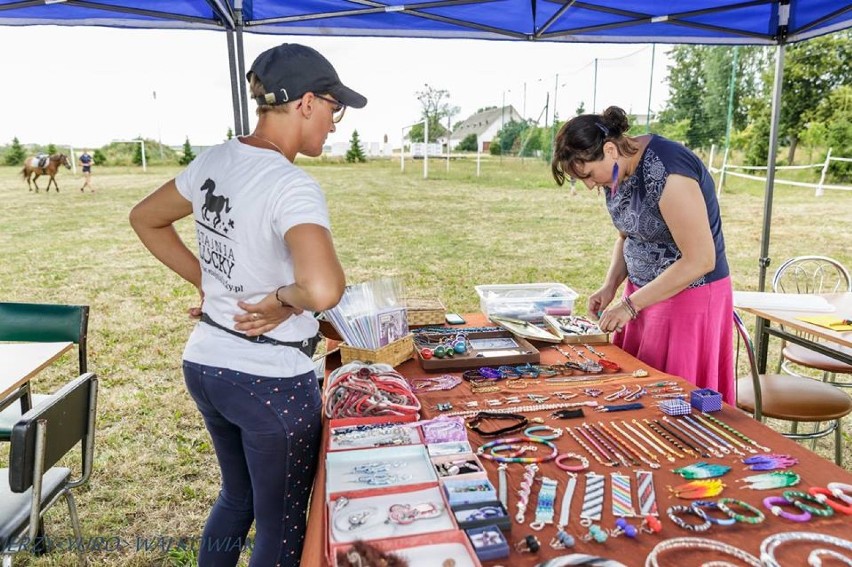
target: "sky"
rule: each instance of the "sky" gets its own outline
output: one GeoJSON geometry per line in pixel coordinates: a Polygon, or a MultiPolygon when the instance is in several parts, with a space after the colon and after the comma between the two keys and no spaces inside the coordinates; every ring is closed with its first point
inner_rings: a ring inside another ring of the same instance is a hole
{"type": "MultiPolygon", "coordinates": [[[[195,147],[222,142],[233,120],[225,34],[210,31],[140,30],[91,27],[31,26],[0,28],[0,53],[5,53],[0,68],[4,79],[0,95],[0,145],[9,145],[15,136],[22,144],[35,143],[88,149],[140,136],[178,147],[187,137],[195,147]]],[[[590,112],[595,100],[597,112],[614,103],[631,113],[646,114],[649,102],[652,112],[661,110],[667,98],[666,71],[670,46],[643,44],[570,44],[442,39],[346,38],[244,34],[246,70],[261,51],[284,42],[303,43],[317,49],[331,61],[344,83],[369,98],[365,109],[350,109],[327,143],[347,142],[356,128],[363,143],[380,142],[386,136],[397,147],[406,127],[419,120],[422,108],[416,94],[427,85],[450,92],[450,104],[461,109],[452,122],[463,120],[483,106],[513,105],[517,111],[545,126],[544,109],[548,92],[561,117],[573,116],[581,101],[590,112]],[[597,82],[594,71],[597,58],[597,82]]],[[[250,126],[255,125],[253,102],[249,101],[250,126]]],[[[546,121],[552,121],[552,105],[546,121]]]]}

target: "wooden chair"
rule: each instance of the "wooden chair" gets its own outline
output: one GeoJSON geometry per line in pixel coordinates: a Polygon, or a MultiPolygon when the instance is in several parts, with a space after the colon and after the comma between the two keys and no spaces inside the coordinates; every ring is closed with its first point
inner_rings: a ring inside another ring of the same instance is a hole
{"type": "MultiPolygon", "coordinates": [[[[78,347],[79,374],[87,373],[87,337],[89,313],[89,306],[48,304],[12,303],[0,303],[0,341],[27,342],[62,342],[67,341],[75,343],[78,347]]],[[[10,405],[0,413],[0,441],[9,441],[12,427],[20,418],[22,414],[39,402],[45,399],[44,395],[33,396],[28,383],[1,402],[0,407],[20,398],[20,403],[10,405]]]]}
{"type": "MultiPolygon", "coordinates": [[[[3,557],[3,567],[11,567],[14,553],[32,548],[37,540],[43,513],[63,497],[66,501],[75,537],[82,538],[75,502],[71,490],[86,483],[91,475],[94,452],[94,440],[98,382],[95,374],[87,373],[69,382],[48,399],[29,411],[14,425],[11,440],[8,468],[0,469],[0,553],[3,557]],[[71,478],[72,469],[54,465],[79,444],[83,447],[80,477],[71,478]]],[[[79,546],[80,560],[84,562],[83,546],[79,546]]]]}
{"type": "Polygon", "coordinates": [[[812,422],[818,425],[822,422],[830,422],[830,426],[807,434],[794,432],[782,434],[789,438],[798,440],[820,438],[835,433],[835,462],[842,467],[842,454],[841,419],[852,412],[852,398],[844,391],[829,384],[798,375],[772,374],[759,374],[752,341],[741,318],[735,313],[733,315],[735,327],[745,346],[750,366],[750,376],[737,378],[737,406],[753,415],[754,419],[761,420],[765,417],[794,422],[812,422]]]}
{"type": "MultiPolygon", "coordinates": [[[[789,259],[780,266],[773,277],[772,288],[774,292],[807,294],[852,292],[852,279],[847,269],[838,261],[828,257],[816,256],[802,256],[789,259]]],[[[783,342],[782,352],[776,371],[796,375],[800,375],[790,366],[793,364],[821,371],[823,375],[823,381],[831,382],[840,387],[852,387],[849,383],[835,382],[836,374],[852,374],[852,366],[848,365],[799,345],[783,342]]]]}

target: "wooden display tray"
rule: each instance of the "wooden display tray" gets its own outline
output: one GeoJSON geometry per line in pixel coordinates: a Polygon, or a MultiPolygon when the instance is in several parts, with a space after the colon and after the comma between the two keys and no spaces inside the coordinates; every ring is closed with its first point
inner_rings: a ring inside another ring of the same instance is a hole
{"type": "Polygon", "coordinates": [[[470,348],[465,354],[456,354],[452,357],[424,359],[421,353],[421,349],[416,349],[416,354],[422,368],[427,371],[441,371],[465,369],[484,367],[495,367],[503,365],[517,365],[527,363],[536,364],[540,363],[540,352],[526,339],[519,337],[508,331],[485,331],[465,334],[468,339],[494,339],[511,338],[517,343],[518,347],[514,349],[488,349],[478,350],[470,348]],[[498,352],[507,354],[501,355],[489,355],[489,350],[493,354],[498,352]],[[517,351],[509,354],[508,350],[517,351]]]}
{"type": "Polygon", "coordinates": [[[602,333],[582,335],[570,334],[563,331],[557,323],[555,318],[546,314],[543,319],[545,325],[551,333],[558,334],[561,338],[561,343],[570,344],[578,344],[582,343],[589,344],[609,344],[609,333],[602,333]]]}

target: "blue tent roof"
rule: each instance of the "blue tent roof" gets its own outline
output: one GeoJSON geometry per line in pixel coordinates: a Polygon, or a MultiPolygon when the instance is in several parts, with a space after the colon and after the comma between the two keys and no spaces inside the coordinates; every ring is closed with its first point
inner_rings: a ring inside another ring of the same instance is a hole
{"type": "Polygon", "coordinates": [[[693,0],[686,2],[646,0],[424,0],[406,4],[400,0],[265,0],[65,0],[0,0],[0,25],[94,25],[114,27],[241,30],[254,33],[300,35],[336,35],[488,39],[544,41],[632,43],[773,44],[795,42],[852,26],[852,2],[833,0],[693,0]],[[789,15],[787,27],[778,24],[785,10],[789,15]],[[242,8],[242,26],[238,25],[237,6],[242,8]]]}

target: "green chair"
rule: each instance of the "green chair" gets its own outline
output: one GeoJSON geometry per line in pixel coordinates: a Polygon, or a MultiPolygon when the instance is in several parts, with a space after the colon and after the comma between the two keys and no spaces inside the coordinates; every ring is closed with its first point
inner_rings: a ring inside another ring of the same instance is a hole
{"type": "MultiPolygon", "coordinates": [[[[43,513],[62,498],[66,501],[76,540],[81,541],[82,536],[75,502],[71,490],[86,483],[91,475],[94,455],[94,441],[98,384],[97,377],[90,372],[69,382],[46,400],[29,411],[14,425],[11,439],[8,468],[0,469],[0,551],[4,567],[11,567],[13,554],[26,550],[34,550],[37,539],[43,533],[41,529],[43,513]],[[72,469],[56,465],[78,446],[82,446],[79,476],[72,478],[72,469]]],[[[85,564],[84,546],[78,546],[81,564],[85,564]]]]}
{"type": "MultiPolygon", "coordinates": [[[[15,342],[73,342],[78,346],[79,374],[87,373],[87,336],[89,312],[89,306],[51,304],[7,303],[0,302],[0,341],[15,342]]],[[[43,400],[44,396],[33,396],[28,384],[1,401],[0,407],[9,406],[0,412],[0,441],[8,441],[13,425],[35,404],[43,400]],[[20,400],[20,404],[14,404],[14,400],[20,400]]]]}

